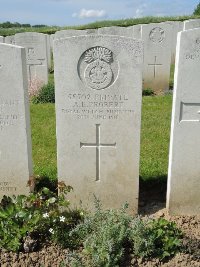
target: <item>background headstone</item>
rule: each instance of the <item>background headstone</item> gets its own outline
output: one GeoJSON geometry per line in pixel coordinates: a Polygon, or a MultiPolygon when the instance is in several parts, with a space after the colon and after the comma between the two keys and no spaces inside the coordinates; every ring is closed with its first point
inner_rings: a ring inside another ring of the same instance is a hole
{"type": "Polygon", "coordinates": [[[45,84],[48,83],[48,68],[47,47],[47,37],[45,34],[33,32],[28,32],[24,33],[19,33],[15,34],[15,41],[16,45],[19,45],[26,48],[26,53],[28,77],[30,83],[31,82],[37,79],[37,81],[45,84]]]}
{"type": "Polygon", "coordinates": [[[28,89],[26,63],[25,49],[23,48],[6,44],[0,44],[0,86],[1,90],[0,99],[0,141],[1,139],[0,150],[0,199],[5,195],[27,194],[29,191],[27,184],[30,176],[32,176],[31,138],[30,127],[29,106],[28,89]]]}
{"type": "Polygon", "coordinates": [[[133,32],[132,28],[128,27],[120,27],[116,26],[112,26],[110,27],[103,27],[98,29],[98,34],[114,35],[123,36],[129,37],[133,37],[133,32]]]}
{"type": "Polygon", "coordinates": [[[52,51],[51,50],[50,39],[50,35],[48,34],[46,34],[47,38],[47,56],[48,64],[48,68],[51,69],[51,55],[52,51]]]}
{"type": "Polygon", "coordinates": [[[189,215],[200,214],[200,141],[199,137],[200,127],[200,95],[199,91],[200,81],[200,77],[199,73],[200,67],[200,29],[193,29],[195,30],[184,31],[178,34],[177,53],[175,75],[175,83],[173,105],[170,148],[169,160],[168,181],[167,206],[170,213],[175,214],[189,215]]]}
{"type": "Polygon", "coordinates": [[[169,90],[170,67],[171,61],[171,56],[172,32],[172,26],[166,23],[154,23],[141,26],[141,36],[144,43],[144,54],[143,83],[143,88],[145,89],[149,88],[153,90],[156,94],[163,94],[169,90]]]}
{"type": "Polygon", "coordinates": [[[10,35],[12,36],[6,36],[5,39],[5,43],[15,45],[15,39],[14,35],[10,35]]]}
{"type": "Polygon", "coordinates": [[[89,35],[57,40],[54,43],[55,79],[56,99],[57,137],[58,169],[58,177],[59,181],[63,180],[75,189],[70,198],[71,202],[77,206],[82,199],[83,205],[92,209],[94,205],[94,194],[100,199],[104,208],[120,208],[126,201],[130,204],[129,211],[133,213],[137,213],[138,201],[139,167],[140,133],[142,82],[142,62],[143,56],[142,42],[131,38],[103,35],[89,35]]]}
{"type": "Polygon", "coordinates": [[[4,43],[4,36],[0,36],[0,43],[4,43]]]}
{"type": "Polygon", "coordinates": [[[76,30],[70,29],[69,30],[65,30],[57,31],[54,35],[54,40],[57,39],[69,37],[82,35],[93,34],[97,34],[97,30],[95,29],[80,30],[76,30]]]}
{"type": "Polygon", "coordinates": [[[188,20],[184,21],[184,23],[183,30],[187,30],[195,28],[199,28],[200,26],[200,19],[190,19],[192,20],[188,20]]]}

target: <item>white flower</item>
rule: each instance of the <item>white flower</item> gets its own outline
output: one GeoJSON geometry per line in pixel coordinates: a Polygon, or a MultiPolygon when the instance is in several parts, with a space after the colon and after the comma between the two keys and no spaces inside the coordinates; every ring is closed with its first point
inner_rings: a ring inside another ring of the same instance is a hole
{"type": "Polygon", "coordinates": [[[49,217],[48,213],[44,213],[43,216],[43,218],[48,218],[49,217]]]}
{"type": "Polygon", "coordinates": [[[60,217],[60,222],[64,222],[65,221],[65,217],[63,216],[60,217]]]}
{"type": "Polygon", "coordinates": [[[52,234],[54,234],[54,230],[51,228],[50,227],[49,232],[52,234]]]}
{"type": "Polygon", "coordinates": [[[83,216],[85,214],[82,212],[80,212],[80,216],[83,216]]]}

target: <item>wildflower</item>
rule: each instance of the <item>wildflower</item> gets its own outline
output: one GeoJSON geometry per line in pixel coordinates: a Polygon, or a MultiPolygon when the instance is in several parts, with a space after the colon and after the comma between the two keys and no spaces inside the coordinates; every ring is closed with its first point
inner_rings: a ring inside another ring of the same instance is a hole
{"type": "Polygon", "coordinates": [[[65,217],[63,216],[60,217],[60,222],[64,222],[65,221],[65,217]]]}
{"type": "Polygon", "coordinates": [[[81,210],[80,215],[81,216],[85,215],[84,214],[81,210]]]}
{"type": "Polygon", "coordinates": [[[54,234],[54,230],[51,228],[50,227],[49,232],[52,234],[54,234]]]}
{"type": "Polygon", "coordinates": [[[49,217],[48,213],[44,213],[43,216],[43,218],[48,218],[49,217]]]}

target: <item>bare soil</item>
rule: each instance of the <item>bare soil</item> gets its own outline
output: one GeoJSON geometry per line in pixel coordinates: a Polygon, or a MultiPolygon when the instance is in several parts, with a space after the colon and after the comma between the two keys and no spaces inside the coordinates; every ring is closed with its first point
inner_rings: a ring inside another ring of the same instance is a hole
{"type": "MultiPolygon", "coordinates": [[[[178,254],[165,262],[161,262],[157,259],[145,260],[128,257],[127,261],[120,267],[156,267],[160,266],[167,267],[200,267],[200,216],[169,216],[165,208],[166,200],[165,201],[166,189],[166,183],[155,183],[153,184],[140,184],[140,190],[139,213],[143,216],[151,216],[155,218],[163,217],[171,221],[175,221],[179,228],[184,232],[185,236],[183,240],[184,248],[184,252],[178,254]]],[[[69,250],[61,248],[52,244],[48,244],[37,252],[27,253],[16,253],[8,252],[2,249],[0,251],[0,267],[66,267],[64,263],[69,250]]]]}

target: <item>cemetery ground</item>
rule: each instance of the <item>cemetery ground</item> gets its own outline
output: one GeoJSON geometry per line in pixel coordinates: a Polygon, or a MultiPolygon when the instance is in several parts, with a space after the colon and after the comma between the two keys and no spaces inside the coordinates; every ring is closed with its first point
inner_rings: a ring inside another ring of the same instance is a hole
{"type": "MultiPolygon", "coordinates": [[[[139,213],[142,219],[149,218],[159,219],[155,228],[153,228],[158,230],[159,235],[166,239],[170,238],[164,234],[163,229],[168,229],[168,233],[178,237],[179,233],[174,226],[167,223],[164,219],[175,222],[184,234],[181,238],[182,246],[181,252],[177,253],[176,257],[167,257],[161,261],[156,257],[147,258],[135,257],[132,253],[128,245],[125,251],[125,256],[119,265],[113,261],[118,259],[120,253],[111,255],[109,264],[90,265],[87,261],[84,265],[81,265],[80,260],[72,265],[69,262],[72,252],[67,248],[63,248],[57,244],[53,243],[49,241],[38,247],[35,252],[26,253],[22,252],[17,253],[8,251],[1,249],[0,259],[2,267],[15,266],[58,266],[92,266],[101,267],[108,266],[112,267],[117,266],[125,267],[134,266],[167,266],[171,267],[178,266],[200,266],[200,222],[198,217],[192,216],[175,216],[171,217],[167,215],[165,207],[165,201],[168,159],[168,152],[169,144],[172,97],[170,94],[165,96],[147,96],[143,97],[142,113],[140,173],[140,186],[139,213]]],[[[47,187],[52,190],[56,190],[56,147],[55,112],[55,105],[51,103],[45,104],[31,104],[31,115],[32,137],[34,168],[34,173],[38,180],[38,184],[37,188],[47,187]]],[[[101,229],[105,226],[105,237],[112,231],[113,219],[115,215],[113,212],[103,213],[96,213],[97,218],[96,227],[101,229]],[[103,223],[102,218],[107,218],[107,228],[103,223]]],[[[141,249],[145,242],[140,235],[144,225],[138,223],[138,232],[136,231],[134,236],[139,236],[135,241],[141,249]]],[[[80,221],[80,216],[86,212],[81,210],[74,218],[80,221]]],[[[118,216],[126,223],[125,215],[119,212],[118,216]]],[[[170,243],[166,242],[166,251],[171,247],[173,252],[173,247],[170,243]]],[[[79,256],[82,251],[82,245],[76,250],[79,256]]],[[[48,214],[44,213],[44,219],[48,219],[48,214]]],[[[95,250],[93,246],[94,257],[95,259],[95,250]]],[[[173,242],[178,240],[172,238],[173,242]]],[[[141,219],[137,219],[137,224],[141,219]]],[[[117,232],[117,237],[121,235],[117,232]]],[[[98,244],[100,250],[100,244],[98,244]]]]}

